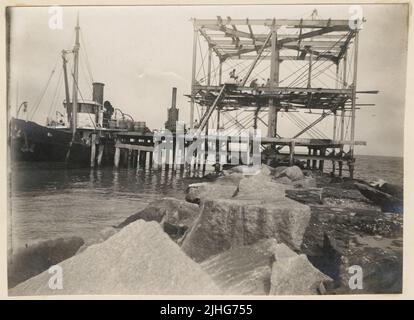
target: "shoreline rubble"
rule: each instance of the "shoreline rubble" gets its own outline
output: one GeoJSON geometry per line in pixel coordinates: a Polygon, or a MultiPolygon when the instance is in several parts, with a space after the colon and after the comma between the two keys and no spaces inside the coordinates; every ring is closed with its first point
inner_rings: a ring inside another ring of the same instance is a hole
{"type": "MultiPolygon", "coordinates": [[[[102,231],[102,242],[91,246],[61,264],[70,267],[70,280],[80,285],[76,288],[72,284],[66,293],[88,293],[93,292],[131,294],[192,294],[205,291],[214,294],[250,294],[255,295],[389,293],[402,292],[402,215],[382,211],[380,206],[373,203],[363,196],[353,181],[305,171],[295,166],[273,168],[262,164],[257,172],[247,172],[240,167],[234,167],[224,171],[214,180],[189,185],[185,200],[166,198],[151,203],[143,210],[130,216],[114,228],[102,231]],[[90,279],[85,286],[78,282],[85,277],[80,273],[87,271],[85,257],[89,255],[89,264],[95,265],[97,257],[125,282],[121,285],[114,279],[90,279]],[[360,265],[364,272],[364,290],[353,290],[349,288],[349,266],[360,265]],[[115,264],[103,258],[121,236],[126,239],[122,247],[117,247],[120,260],[115,264]],[[202,278],[196,287],[190,284],[198,275],[202,278]],[[165,270],[161,265],[168,265],[169,278],[164,276],[165,270]],[[171,277],[178,277],[180,281],[170,284],[171,277]],[[189,267],[183,268],[179,261],[186,261],[189,267]],[[129,285],[126,280],[127,274],[131,276],[129,285]],[[97,256],[87,253],[97,251],[97,256]],[[136,272],[145,272],[138,277],[136,272]],[[139,278],[139,284],[133,283],[139,278]],[[167,285],[162,288],[162,281],[167,285]],[[179,283],[187,287],[179,287],[179,283]]],[[[39,281],[49,275],[45,272],[20,284],[10,291],[16,295],[38,294],[45,291],[39,281]]]]}

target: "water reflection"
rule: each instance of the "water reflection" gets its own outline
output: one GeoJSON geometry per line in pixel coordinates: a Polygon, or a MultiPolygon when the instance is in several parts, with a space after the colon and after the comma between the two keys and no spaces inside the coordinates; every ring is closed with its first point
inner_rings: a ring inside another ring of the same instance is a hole
{"type": "Polygon", "coordinates": [[[36,241],[76,235],[83,237],[87,241],[92,241],[98,237],[100,229],[117,224],[130,215],[142,209],[150,202],[165,196],[180,198],[184,198],[184,192],[189,184],[199,181],[199,172],[191,173],[179,169],[166,171],[141,167],[137,168],[121,168],[117,170],[111,167],[105,168],[73,168],[69,169],[60,164],[40,163],[15,163],[12,168],[11,191],[12,189],[11,204],[12,230],[13,247],[18,247],[36,241]]]}

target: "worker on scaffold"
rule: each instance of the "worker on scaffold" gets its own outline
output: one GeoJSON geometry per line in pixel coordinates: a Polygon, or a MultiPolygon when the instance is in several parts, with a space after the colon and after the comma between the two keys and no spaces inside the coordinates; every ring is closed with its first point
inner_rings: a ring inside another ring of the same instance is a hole
{"type": "Polygon", "coordinates": [[[238,76],[236,74],[236,69],[234,69],[229,73],[230,81],[236,83],[237,83],[238,76]]]}
{"type": "Polygon", "coordinates": [[[254,94],[258,93],[257,92],[258,82],[257,84],[258,79],[253,79],[250,83],[250,87],[253,89],[252,92],[254,94]]]}

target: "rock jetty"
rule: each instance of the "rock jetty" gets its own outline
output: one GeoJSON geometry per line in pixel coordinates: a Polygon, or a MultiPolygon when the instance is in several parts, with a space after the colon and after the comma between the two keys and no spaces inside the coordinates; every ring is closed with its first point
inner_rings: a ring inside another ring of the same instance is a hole
{"type": "Polygon", "coordinates": [[[63,269],[64,285],[62,290],[51,290],[48,286],[50,274],[46,271],[18,285],[9,291],[12,295],[57,294],[179,294],[290,295],[384,293],[399,293],[402,289],[402,215],[387,212],[361,194],[354,180],[333,178],[326,175],[302,170],[297,166],[273,168],[263,165],[258,168],[232,167],[213,180],[189,185],[185,200],[164,198],[149,204],[147,208],[132,215],[115,227],[101,231],[102,242],[91,246],[59,264],[63,269]],[[350,268],[358,266],[363,270],[363,288],[350,288],[350,268]]]}

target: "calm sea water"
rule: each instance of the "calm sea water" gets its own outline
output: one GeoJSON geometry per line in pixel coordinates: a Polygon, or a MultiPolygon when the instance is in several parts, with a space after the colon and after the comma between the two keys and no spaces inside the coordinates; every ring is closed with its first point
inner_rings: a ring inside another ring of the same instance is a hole
{"type": "MultiPolygon", "coordinates": [[[[119,223],[132,214],[142,209],[150,202],[163,197],[169,197],[184,198],[184,192],[188,185],[201,179],[189,177],[179,172],[152,171],[140,169],[123,169],[115,170],[108,168],[92,170],[88,168],[76,169],[67,169],[60,165],[43,163],[15,163],[12,168],[10,213],[9,218],[9,248],[12,243],[14,248],[39,241],[76,235],[84,238],[87,243],[95,241],[99,236],[99,231],[106,227],[119,223]]],[[[355,177],[367,180],[381,178],[392,183],[403,184],[403,159],[391,157],[359,156],[357,160],[355,177]]]]}

